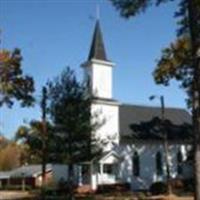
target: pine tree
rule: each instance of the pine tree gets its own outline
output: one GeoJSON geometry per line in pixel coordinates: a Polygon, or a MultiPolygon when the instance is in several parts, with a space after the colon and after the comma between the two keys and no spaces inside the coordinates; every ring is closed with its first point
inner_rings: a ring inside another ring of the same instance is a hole
{"type": "MultiPolygon", "coordinates": [[[[99,125],[98,121],[93,123],[91,111],[91,97],[89,96],[87,84],[79,82],[76,77],[74,72],[68,67],[55,79],[49,83],[48,91],[50,104],[49,108],[52,122],[55,127],[57,134],[60,138],[60,147],[62,148],[60,154],[63,160],[68,166],[69,184],[71,188],[73,185],[73,178],[74,174],[73,167],[74,165],[83,161],[89,161],[95,156],[100,153],[100,150],[92,136],[92,133],[99,125]]],[[[74,189],[70,188],[71,193],[69,198],[73,199],[72,198],[73,194],[72,190],[74,189]]]]}

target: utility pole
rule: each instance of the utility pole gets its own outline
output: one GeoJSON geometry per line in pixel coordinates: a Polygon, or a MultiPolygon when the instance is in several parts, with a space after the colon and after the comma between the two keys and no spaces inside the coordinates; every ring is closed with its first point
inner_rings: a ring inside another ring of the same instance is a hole
{"type": "Polygon", "coordinates": [[[168,194],[171,194],[172,192],[172,190],[170,180],[171,176],[170,178],[170,171],[169,156],[169,152],[168,137],[167,133],[165,129],[165,109],[164,96],[162,95],[160,96],[161,108],[161,125],[162,133],[165,135],[163,136],[164,142],[163,140],[164,144],[165,157],[166,165],[166,172],[167,182],[167,186],[168,194]]]}
{"type": "Polygon", "coordinates": [[[45,186],[46,184],[46,171],[47,155],[47,128],[46,119],[47,103],[47,91],[46,87],[43,87],[42,90],[42,97],[40,105],[41,106],[42,118],[42,186],[45,186]]]}
{"type": "Polygon", "coordinates": [[[166,175],[167,187],[167,191],[169,195],[170,193],[171,195],[172,191],[170,180],[171,178],[170,173],[170,169],[169,154],[169,150],[168,137],[167,132],[165,128],[165,106],[164,97],[163,95],[159,96],[157,96],[153,95],[152,97],[151,95],[149,99],[152,100],[156,98],[157,97],[159,97],[161,106],[161,134],[163,134],[163,136],[161,136],[163,139],[163,143],[165,155],[166,169],[166,175]]]}

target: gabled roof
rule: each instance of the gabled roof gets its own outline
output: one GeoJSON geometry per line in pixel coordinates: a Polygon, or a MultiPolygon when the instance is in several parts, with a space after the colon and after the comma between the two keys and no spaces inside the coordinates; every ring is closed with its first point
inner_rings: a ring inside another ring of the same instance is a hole
{"type": "MultiPolygon", "coordinates": [[[[119,108],[119,115],[120,135],[121,141],[128,136],[134,136],[138,139],[159,139],[155,136],[154,132],[158,131],[159,126],[158,125],[161,120],[161,111],[160,107],[153,107],[133,105],[125,105],[121,104],[119,108]]],[[[190,114],[186,110],[177,108],[165,108],[165,120],[169,134],[168,137],[173,140],[174,139],[184,140],[191,132],[191,128],[192,122],[190,114]]]]}
{"type": "Polygon", "coordinates": [[[0,171],[0,179],[6,179],[10,177],[10,171],[0,171]]]}
{"type": "Polygon", "coordinates": [[[96,162],[107,163],[105,162],[108,157],[112,156],[116,158],[118,160],[122,159],[121,158],[115,150],[110,150],[112,151],[106,151],[102,152],[102,154],[98,156],[96,156],[92,161],[92,162],[96,162]]]}
{"type": "MultiPolygon", "coordinates": [[[[38,177],[36,176],[41,175],[42,171],[42,165],[38,164],[36,165],[30,165],[24,166],[14,169],[10,172],[10,176],[13,177],[38,177]]],[[[47,164],[46,167],[46,172],[50,171],[52,170],[52,166],[51,164],[47,164]]]]}
{"type": "Polygon", "coordinates": [[[103,38],[100,26],[100,23],[98,19],[95,26],[94,35],[93,33],[93,38],[89,54],[88,59],[88,61],[92,59],[95,59],[104,61],[108,61],[107,58],[105,49],[104,45],[103,38]]]}

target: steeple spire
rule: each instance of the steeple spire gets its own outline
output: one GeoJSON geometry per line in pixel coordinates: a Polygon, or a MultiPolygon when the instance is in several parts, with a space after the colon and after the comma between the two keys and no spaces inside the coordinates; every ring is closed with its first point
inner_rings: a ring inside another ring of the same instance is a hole
{"type": "Polygon", "coordinates": [[[108,61],[107,58],[105,50],[104,45],[102,34],[100,26],[100,23],[98,19],[97,19],[94,32],[93,37],[92,43],[91,45],[90,52],[88,58],[88,60],[95,59],[104,61],[108,61]]]}
{"type": "Polygon", "coordinates": [[[101,32],[99,20],[97,18],[94,31],[93,38],[89,54],[87,61],[82,64],[81,66],[83,67],[85,75],[85,79],[86,81],[90,80],[89,88],[93,97],[100,99],[105,99],[112,100],[112,73],[113,67],[115,64],[107,59],[107,58],[104,46],[102,34],[101,32]]]}

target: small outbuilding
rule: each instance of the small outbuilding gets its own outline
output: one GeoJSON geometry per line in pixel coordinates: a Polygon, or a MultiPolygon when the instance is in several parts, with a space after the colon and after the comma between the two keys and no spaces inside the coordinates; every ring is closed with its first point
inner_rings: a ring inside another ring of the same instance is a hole
{"type": "MultiPolygon", "coordinates": [[[[0,172],[0,187],[4,187],[8,186],[15,187],[25,185],[32,188],[41,187],[42,185],[42,165],[38,164],[39,165],[30,165],[22,166],[20,167],[7,172],[0,172]]],[[[67,180],[67,167],[66,165],[56,164],[55,165],[51,164],[47,164],[46,167],[46,184],[50,185],[57,184],[61,179],[63,180],[67,180]]]]}

